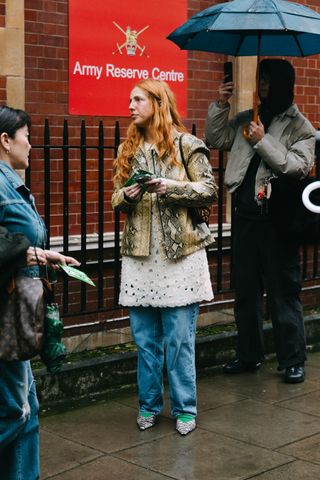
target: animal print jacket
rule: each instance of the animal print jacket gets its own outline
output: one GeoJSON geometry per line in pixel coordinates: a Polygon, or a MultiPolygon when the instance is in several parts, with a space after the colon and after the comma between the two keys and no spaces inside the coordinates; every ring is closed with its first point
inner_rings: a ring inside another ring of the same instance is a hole
{"type": "MultiPolygon", "coordinates": [[[[184,168],[179,149],[179,138],[181,134],[177,132],[174,141],[177,151],[177,158],[182,166],[176,166],[168,164],[168,156],[159,159],[158,152],[154,145],[151,150],[149,159],[141,145],[132,161],[132,171],[139,169],[150,170],[157,175],[170,180],[165,195],[157,196],[156,203],[158,209],[163,237],[164,249],[168,258],[173,260],[185,256],[214,242],[214,238],[205,222],[193,226],[189,207],[211,206],[217,196],[217,189],[209,160],[209,151],[203,141],[190,134],[183,134],[182,145],[184,157],[188,172],[184,168]]],[[[112,199],[112,207],[126,214],[121,250],[122,255],[133,256],[148,256],[150,252],[150,245],[152,198],[148,192],[143,193],[137,200],[128,202],[125,197],[123,186],[116,184],[112,199]]]]}

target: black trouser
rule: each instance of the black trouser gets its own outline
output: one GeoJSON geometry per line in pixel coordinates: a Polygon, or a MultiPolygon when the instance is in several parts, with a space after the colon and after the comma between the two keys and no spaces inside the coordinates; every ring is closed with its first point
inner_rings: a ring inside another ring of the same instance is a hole
{"type": "Polygon", "coordinates": [[[263,359],[263,335],[262,324],[263,320],[262,303],[264,288],[267,292],[269,308],[272,322],[276,352],[280,370],[303,362],[306,358],[305,350],[305,337],[302,307],[299,297],[301,286],[301,276],[298,246],[282,238],[277,235],[271,222],[267,220],[252,220],[235,215],[234,256],[235,314],[238,332],[237,357],[244,362],[257,362],[263,359]]]}

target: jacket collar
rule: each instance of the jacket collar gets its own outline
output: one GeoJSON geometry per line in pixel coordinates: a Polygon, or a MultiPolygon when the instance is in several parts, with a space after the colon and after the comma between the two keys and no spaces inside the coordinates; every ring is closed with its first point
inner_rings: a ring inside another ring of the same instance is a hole
{"type": "Polygon", "coordinates": [[[30,190],[25,186],[25,185],[22,179],[7,163],[2,160],[0,160],[0,171],[4,174],[8,181],[12,184],[13,188],[17,190],[22,187],[28,191],[30,190]]]}
{"type": "MultiPolygon", "coordinates": [[[[174,134],[173,137],[174,143],[176,143],[181,135],[183,133],[176,131],[178,130],[174,130],[174,134]]],[[[139,149],[138,151],[144,155],[145,155],[145,153],[144,142],[142,141],[138,148],[139,149]]],[[[154,143],[152,146],[152,151],[153,149],[156,153],[158,157],[159,153],[157,146],[154,143]]]]}
{"type": "Polygon", "coordinates": [[[289,108],[275,117],[281,120],[286,116],[292,118],[296,117],[298,114],[298,107],[294,104],[292,104],[289,108]]]}
{"type": "MultiPolygon", "coordinates": [[[[141,155],[144,156],[145,156],[146,149],[145,147],[145,143],[143,140],[138,147],[138,150],[136,155],[134,156],[136,157],[141,155]]],[[[158,156],[159,152],[157,146],[154,144],[152,144],[152,150],[154,150],[157,154],[158,156]]]]}

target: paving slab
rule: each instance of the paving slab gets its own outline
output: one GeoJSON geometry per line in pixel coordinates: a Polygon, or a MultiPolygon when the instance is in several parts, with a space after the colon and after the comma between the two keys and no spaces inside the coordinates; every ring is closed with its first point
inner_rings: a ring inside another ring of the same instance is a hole
{"type": "MultiPolygon", "coordinates": [[[[216,408],[223,405],[243,400],[247,397],[225,389],[217,387],[217,383],[215,379],[205,378],[200,378],[197,382],[197,388],[198,400],[197,404],[198,412],[200,412],[216,408]]],[[[125,395],[117,399],[117,402],[135,408],[136,412],[138,409],[138,401],[137,394],[131,394],[129,395],[125,395]]],[[[166,384],[165,388],[163,416],[170,417],[170,409],[169,388],[166,384]]]]}
{"type": "Polygon", "coordinates": [[[314,480],[318,480],[320,477],[320,467],[306,462],[295,461],[285,465],[274,469],[270,471],[257,476],[251,477],[251,480],[314,480]]]}
{"type": "Polygon", "coordinates": [[[101,453],[83,445],[70,441],[48,432],[41,430],[41,472],[42,478],[48,478],[61,472],[75,468],[75,467],[91,461],[102,455],[101,453]]]}
{"type": "Polygon", "coordinates": [[[307,364],[308,366],[312,366],[317,367],[320,373],[320,352],[312,352],[307,355],[307,364]]]}
{"type": "Polygon", "coordinates": [[[75,468],[62,474],[55,476],[53,480],[135,480],[168,480],[168,478],[149,469],[141,467],[120,459],[114,458],[111,456],[105,456],[105,457],[97,460],[85,465],[80,468],[75,468]]]}
{"type": "Polygon", "coordinates": [[[210,377],[198,379],[198,400],[199,412],[196,431],[186,437],[181,437],[175,430],[175,422],[169,415],[168,387],[166,389],[166,407],[156,426],[145,432],[140,432],[136,425],[138,402],[137,395],[120,394],[112,399],[105,399],[80,408],[76,404],[68,411],[56,411],[40,418],[42,480],[143,480],[312,480],[320,479],[320,382],[320,353],[308,355],[307,379],[304,383],[296,385],[285,384],[276,369],[276,362],[266,362],[258,373],[232,376],[222,374],[221,370],[210,377]]]}
{"type": "Polygon", "coordinates": [[[287,401],[279,402],[277,405],[281,407],[301,412],[306,413],[320,417],[320,388],[319,390],[299,396],[287,401]]]}
{"type": "Polygon", "coordinates": [[[184,437],[171,436],[117,453],[117,456],[131,462],[162,473],[172,478],[183,480],[202,480],[206,479],[223,480],[243,480],[253,475],[286,463],[293,460],[290,456],[283,455],[241,442],[213,433],[205,431],[199,428],[192,435],[184,437]]]}
{"type": "MultiPolygon", "coordinates": [[[[305,372],[306,370],[306,380],[310,380],[314,382],[320,382],[320,368],[313,364],[309,364],[309,362],[307,362],[305,372]]],[[[319,362],[320,364],[320,359],[319,362]]]]}
{"type": "Polygon", "coordinates": [[[243,396],[268,403],[273,403],[293,398],[319,389],[319,383],[307,379],[305,382],[297,384],[286,384],[283,380],[283,376],[277,371],[275,366],[263,365],[260,371],[254,373],[250,372],[239,375],[230,375],[217,374],[207,380],[207,384],[212,386],[212,394],[214,394],[215,388],[224,390],[234,394],[243,396]]]}
{"type": "Polygon", "coordinates": [[[43,418],[41,422],[42,428],[48,432],[60,435],[63,438],[88,446],[101,452],[108,453],[149,441],[167,434],[174,433],[174,422],[164,417],[160,417],[156,428],[153,428],[145,432],[141,432],[136,425],[136,410],[112,401],[114,402],[101,403],[69,412],[43,418]]]}
{"type": "Polygon", "coordinates": [[[220,388],[217,385],[216,378],[208,378],[202,381],[202,379],[198,380],[197,386],[198,400],[198,413],[202,412],[220,407],[221,406],[235,403],[244,400],[246,396],[234,391],[230,391],[229,389],[220,388]]]}
{"type": "Polygon", "coordinates": [[[301,439],[308,435],[309,436],[320,432],[320,419],[316,417],[306,414],[248,399],[246,400],[205,412],[199,415],[198,420],[198,425],[203,428],[240,440],[267,448],[273,449],[301,439]]]}
{"type": "MultiPolygon", "coordinates": [[[[306,438],[300,441],[295,442],[280,449],[279,450],[280,452],[289,454],[299,459],[306,460],[310,462],[316,463],[320,464],[320,436],[318,433],[317,435],[313,435],[306,438]]],[[[320,478],[320,474],[318,477],[314,477],[317,479],[320,478]]]]}

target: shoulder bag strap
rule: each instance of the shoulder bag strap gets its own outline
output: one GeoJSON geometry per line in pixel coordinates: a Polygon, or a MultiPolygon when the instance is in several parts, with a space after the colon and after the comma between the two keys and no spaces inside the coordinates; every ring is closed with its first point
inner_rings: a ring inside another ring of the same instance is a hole
{"type": "MultiPolygon", "coordinates": [[[[49,279],[48,268],[49,267],[45,266],[45,270],[46,274],[44,278],[43,276],[41,279],[43,285],[45,298],[47,303],[53,303],[54,301],[54,291],[52,283],[50,283],[49,279]]],[[[41,272],[41,265],[40,265],[36,247],[34,245],[34,252],[38,266],[38,267],[41,272]]]]}
{"type": "Polygon", "coordinates": [[[188,172],[187,166],[185,160],[182,145],[182,139],[184,135],[185,134],[181,134],[179,138],[179,150],[181,158],[183,164],[187,175],[190,181],[190,178],[188,172]]]}

